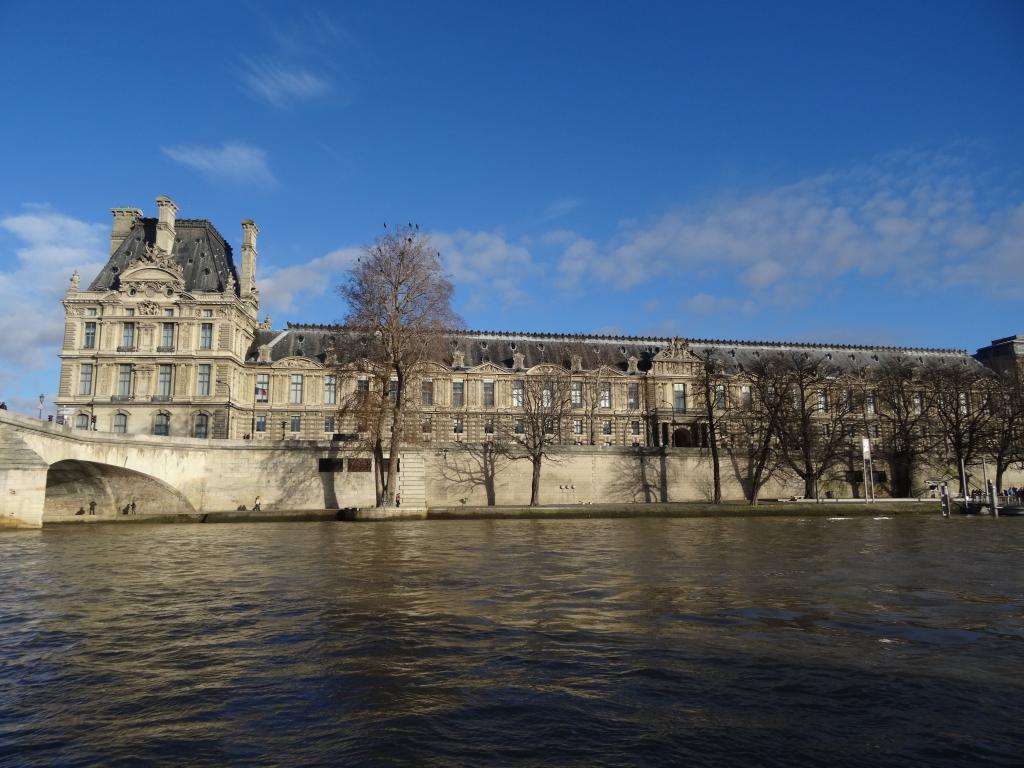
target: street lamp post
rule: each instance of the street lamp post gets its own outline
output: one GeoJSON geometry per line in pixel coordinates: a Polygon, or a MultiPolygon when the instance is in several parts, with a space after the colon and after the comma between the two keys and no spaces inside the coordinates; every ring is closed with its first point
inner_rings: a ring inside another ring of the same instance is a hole
{"type": "Polygon", "coordinates": [[[45,395],[41,393],[38,397],[39,403],[38,408],[38,412],[39,420],[42,420],[44,405],[45,395]]]}

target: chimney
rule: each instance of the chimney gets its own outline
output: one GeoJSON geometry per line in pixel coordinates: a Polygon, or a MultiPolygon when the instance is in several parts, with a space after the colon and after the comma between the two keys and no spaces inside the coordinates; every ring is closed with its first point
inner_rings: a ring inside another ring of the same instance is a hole
{"type": "Polygon", "coordinates": [[[242,269],[240,279],[240,295],[244,297],[251,294],[255,291],[256,261],[257,255],[256,240],[261,230],[251,218],[241,221],[243,231],[242,240],[242,269]]]}
{"type": "Polygon", "coordinates": [[[142,211],[136,208],[112,208],[111,212],[113,216],[113,224],[110,237],[110,255],[112,255],[128,236],[135,223],[142,217],[142,211]]]}
{"type": "Polygon", "coordinates": [[[156,235],[156,249],[164,254],[169,255],[173,252],[175,237],[175,219],[178,208],[172,200],[165,196],[157,196],[156,201],[158,208],[158,219],[156,235]]]}

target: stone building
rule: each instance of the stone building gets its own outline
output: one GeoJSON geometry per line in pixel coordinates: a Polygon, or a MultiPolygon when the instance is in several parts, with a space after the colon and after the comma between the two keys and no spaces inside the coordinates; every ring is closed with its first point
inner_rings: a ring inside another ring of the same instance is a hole
{"type": "MultiPolygon", "coordinates": [[[[177,206],[167,197],[158,197],[158,216],[150,219],[134,208],[114,208],[109,261],[85,289],[75,274],[64,300],[66,320],[57,411],[76,428],[125,433],[262,440],[336,441],[357,438],[364,427],[343,405],[372,384],[359,362],[365,341],[336,326],[293,324],[274,330],[269,318],[260,323],[256,272],[258,227],[250,219],[242,222],[240,272],[229,243],[208,220],[177,219],[177,206]]],[[[497,422],[515,423],[527,378],[552,367],[572,379],[571,410],[558,426],[558,441],[566,445],[697,447],[703,439],[700,375],[702,358],[712,350],[724,366],[725,381],[715,384],[716,407],[751,397],[740,373],[760,355],[780,351],[825,358],[839,369],[865,369],[892,356],[972,361],[963,350],[749,342],[649,337],[588,336],[497,331],[452,332],[445,342],[445,353],[431,364],[413,390],[415,421],[407,425],[413,442],[432,445],[490,440],[497,422]]],[[[994,341],[977,355],[986,364],[1002,366],[1021,359],[1021,338],[994,341]]]]}

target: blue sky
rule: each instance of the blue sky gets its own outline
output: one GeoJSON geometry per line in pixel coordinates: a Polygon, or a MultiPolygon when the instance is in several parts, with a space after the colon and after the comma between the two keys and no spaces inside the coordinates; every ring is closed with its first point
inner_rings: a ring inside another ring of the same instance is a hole
{"type": "Polygon", "coordinates": [[[335,322],[345,313],[333,291],[350,259],[388,223],[416,222],[433,237],[455,279],[457,307],[471,328],[964,347],[970,350],[1019,330],[1024,294],[1024,2],[969,2],[743,3],[576,3],[146,4],[137,5],[0,3],[0,180],[0,397],[23,409],[41,392],[53,398],[62,321],[59,300],[75,267],[89,280],[105,258],[111,206],[135,206],[154,216],[156,195],[171,195],[184,217],[207,218],[238,248],[243,217],[261,224],[259,276],[265,311],[283,321],[335,322]]]}

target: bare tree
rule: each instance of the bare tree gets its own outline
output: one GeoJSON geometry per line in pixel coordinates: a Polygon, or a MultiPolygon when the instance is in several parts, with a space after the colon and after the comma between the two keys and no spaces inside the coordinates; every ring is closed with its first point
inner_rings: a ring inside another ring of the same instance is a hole
{"type": "Polygon", "coordinates": [[[751,505],[756,504],[761,490],[765,484],[780,467],[781,455],[779,448],[779,423],[781,415],[785,381],[785,365],[781,355],[757,356],[740,374],[740,380],[750,387],[749,396],[741,393],[739,400],[730,412],[730,430],[735,436],[731,449],[733,462],[743,462],[737,471],[751,505]]]}
{"type": "Polygon", "coordinates": [[[1013,463],[1024,462],[1024,393],[1021,386],[1020,376],[1016,370],[1009,370],[996,375],[993,379],[989,405],[992,410],[992,422],[990,432],[990,443],[988,451],[993,458],[996,469],[995,483],[998,491],[1002,492],[1004,474],[1013,463]]]}
{"type": "Polygon", "coordinates": [[[803,480],[805,497],[818,498],[820,481],[839,464],[848,453],[850,419],[852,406],[838,377],[838,370],[822,357],[803,352],[793,352],[782,356],[782,396],[779,400],[777,420],[782,456],[787,466],[803,480]]]}
{"type": "Polygon", "coordinates": [[[703,353],[693,352],[702,364],[698,368],[698,399],[702,407],[706,421],[706,440],[711,459],[713,474],[712,502],[719,505],[722,501],[721,480],[721,466],[719,452],[720,444],[727,421],[728,391],[728,379],[725,372],[725,366],[716,348],[704,348],[703,353]]]}
{"type": "Polygon", "coordinates": [[[931,422],[940,440],[937,450],[938,458],[954,468],[960,477],[960,492],[965,496],[967,492],[967,469],[981,457],[990,443],[990,430],[992,419],[991,398],[994,373],[965,358],[961,360],[946,360],[929,364],[922,369],[922,379],[932,396],[931,422]]]}
{"type": "Polygon", "coordinates": [[[907,497],[913,495],[913,478],[927,451],[924,436],[927,430],[932,394],[921,380],[920,367],[903,356],[895,356],[864,372],[862,400],[866,431],[870,422],[876,424],[881,438],[873,451],[885,460],[889,468],[891,494],[896,497],[907,497]]]}
{"type": "Polygon", "coordinates": [[[415,227],[410,225],[387,232],[368,248],[351,268],[338,292],[348,305],[346,324],[349,328],[374,338],[372,361],[379,369],[378,379],[383,385],[379,396],[388,398],[391,407],[388,470],[378,498],[378,505],[393,505],[397,486],[396,479],[403,436],[405,411],[415,370],[425,361],[438,358],[441,353],[444,332],[461,326],[461,321],[451,308],[453,288],[440,263],[439,254],[431,248],[428,239],[415,227]]]}
{"type": "Polygon", "coordinates": [[[546,459],[558,461],[552,449],[562,442],[561,433],[572,414],[570,387],[570,376],[555,366],[544,366],[513,382],[513,406],[518,411],[502,421],[496,444],[510,460],[529,460],[532,467],[530,507],[538,505],[542,462],[546,459]]]}

